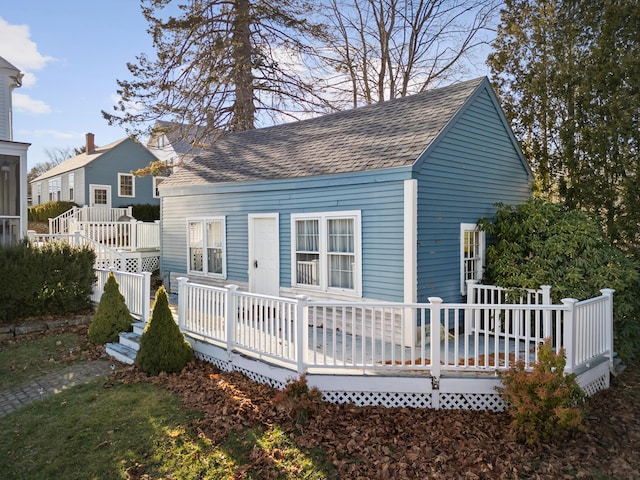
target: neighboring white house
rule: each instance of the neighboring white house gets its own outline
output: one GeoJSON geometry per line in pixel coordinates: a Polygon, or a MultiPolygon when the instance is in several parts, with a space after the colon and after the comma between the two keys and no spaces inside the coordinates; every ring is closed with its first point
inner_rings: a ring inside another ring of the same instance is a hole
{"type": "Polygon", "coordinates": [[[31,144],[13,141],[12,106],[12,90],[21,86],[22,75],[18,69],[0,56],[0,246],[16,243],[26,235],[28,220],[27,197],[27,149],[31,144]]]}
{"type": "Polygon", "coordinates": [[[157,121],[147,142],[147,148],[160,160],[164,161],[170,165],[178,165],[186,163],[208,150],[215,139],[206,135],[203,127],[192,125],[187,125],[174,122],[162,121],[157,121]]]}

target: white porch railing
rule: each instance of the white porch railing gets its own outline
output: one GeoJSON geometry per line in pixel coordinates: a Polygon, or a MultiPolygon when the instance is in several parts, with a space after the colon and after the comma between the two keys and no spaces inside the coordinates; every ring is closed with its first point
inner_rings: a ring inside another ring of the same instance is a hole
{"type": "Polygon", "coordinates": [[[384,302],[314,302],[305,298],[287,299],[238,292],[234,285],[224,289],[191,283],[185,278],[179,278],[179,322],[183,331],[232,351],[240,351],[247,356],[279,364],[300,373],[427,372],[438,379],[442,372],[494,372],[507,369],[520,359],[529,367],[536,361],[540,342],[550,337],[556,350],[564,349],[567,357],[566,372],[573,372],[602,357],[612,361],[613,290],[602,290],[602,296],[581,302],[568,298],[561,304],[443,304],[440,298],[430,298],[428,304],[404,304],[384,302]]]}
{"type": "Polygon", "coordinates": [[[69,221],[72,219],[76,221],[114,222],[124,216],[132,217],[132,207],[115,208],[93,207],[84,206],[82,207],[73,207],[55,218],[49,220],[49,233],[54,234],[71,233],[69,229],[69,221]]]}
{"type": "Polygon", "coordinates": [[[124,296],[126,304],[131,314],[144,322],[148,321],[150,317],[150,298],[151,272],[131,273],[120,271],[113,269],[106,269],[96,268],[97,278],[91,300],[98,304],[104,290],[104,286],[107,280],[109,273],[113,272],[119,285],[120,293],[124,296]]]}
{"type": "Polygon", "coordinates": [[[159,249],[160,243],[160,226],[159,221],[146,223],[133,219],[130,221],[120,222],[77,221],[74,219],[69,219],[69,226],[70,233],[80,232],[85,236],[90,238],[96,242],[119,250],[129,250],[133,251],[159,249]]]}
{"type": "Polygon", "coordinates": [[[33,231],[28,231],[28,237],[33,244],[39,245],[56,242],[65,242],[74,245],[91,245],[96,255],[94,266],[98,269],[107,269],[114,268],[118,270],[136,273],[144,271],[153,271],[159,268],[159,255],[155,252],[139,252],[119,251],[106,245],[101,244],[83,235],[79,231],[72,234],[39,234],[33,231]]]}

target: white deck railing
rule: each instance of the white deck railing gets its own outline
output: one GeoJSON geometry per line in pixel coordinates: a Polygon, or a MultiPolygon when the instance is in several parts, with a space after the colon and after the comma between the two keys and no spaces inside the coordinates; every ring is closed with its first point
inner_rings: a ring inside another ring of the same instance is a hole
{"type": "Polygon", "coordinates": [[[69,227],[70,233],[80,232],[85,236],[90,238],[96,242],[119,250],[129,250],[134,251],[155,249],[159,249],[160,243],[160,226],[159,221],[153,222],[144,222],[133,220],[124,222],[88,221],[77,221],[72,218],[69,222],[69,227]]]}
{"type": "Polygon", "coordinates": [[[437,379],[443,372],[494,372],[507,369],[520,359],[529,367],[537,360],[538,348],[544,338],[551,338],[556,352],[564,348],[567,358],[566,372],[573,372],[599,358],[612,359],[612,290],[602,290],[602,296],[581,302],[571,299],[563,300],[563,304],[443,304],[440,298],[430,298],[428,304],[318,302],[304,298],[288,299],[238,292],[235,286],[217,288],[191,283],[185,278],[179,278],[179,324],[184,331],[232,351],[239,351],[248,356],[280,364],[298,372],[344,373],[374,371],[427,371],[437,379]]]}
{"type": "Polygon", "coordinates": [[[132,217],[132,207],[115,208],[95,207],[87,207],[89,206],[77,207],[74,206],[57,217],[49,220],[49,234],[56,234],[71,233],[69,229],[69,223],[71,219],[78,221],[103,222],[115,222],[124,216],[132,217]]]}
{"type": "Polygon", "coordinates": [[[113,272],[118,283],[120,292],[125,297],[125,302],[131,314],[136,317],[145,322],[150,318],[150,295],[151,272],[133,273],[124,272],[113,269],[103,269],[97,268],[96,271],[97,278],[91,300],[98,303],[104,291],[104,286],[107,280],[109,273],[113,272]]]}

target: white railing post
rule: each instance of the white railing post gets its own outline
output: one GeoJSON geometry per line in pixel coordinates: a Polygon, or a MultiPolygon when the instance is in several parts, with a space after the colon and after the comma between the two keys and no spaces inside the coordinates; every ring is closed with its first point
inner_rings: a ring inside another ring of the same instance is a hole
{"type": "Polygon", "coordinates": [[[224,287],[227,289],[225,301],[226,302],[225,323],[225,328],[227,344],[227,351],[230,356],[236,341],[237,318],[236,297],[236,293],[239,285],[231,284],[224,287]]]}
{"type": "Polygon", "coordinates": [[[563,341],[563,345],[558,345],[558,349],[564,347],[566,359],[565,372],[572,374],[575,366],[575,315],[575,305],[578,301],[577,299],[569,298],[561,299],[562,303],[568,308],[564,311],[563,320],[564,318],[562,333],[563,341]]]}
{"type": "MultiPolygon", "coordinates": [[[[542,338],[549,337],[553,335],[552,328],[551,315],[551,311],[545,308],[543,311],[543,331],[542,338]]],[[[540,290],[542,293],[542,305],[551,305],[551,286],[547,285],[540,286],[540,290]]]]}
{"type": "Polygon", "coordinates": [[[141,291],[142,299],[142,319],[146,324],[150,320],[151,284],[151,272],[142,272],[143,276],[142,293],[141,291]]]}
{"type": "Polygon", "coordinates": [[[615,291],[614,289],[603,289],[599,291],[607,298],[605,325],[606,344],[609,351],[609,360],[610,368],[613,368],[614,351],[613,338],[613,316],[614,312],[613,305],[613,295],[615,291]]]}
{"type": "MultiPolygon", "coordinates": [[[[472,304],[476,303],[476,293],[475,291],[478,280],[470,279],[466,281],[467,297],[467,304],[472,304]]],[[[475,310],[467,309],[465,312],[465,334],[467,337],[472,335],[473,320],[471,317],[471,312],[477,312],[476,308],[475,310]]]]}
{"type": "Polygon", "coordinates": [[[440,319],[441,315],[441,307],[443,300],[439,297],[429,297],[430,325],[431,373],[432,377],[438,380],[440,376],[440,360],[441,354],[440,349],[441,337],[441,323],[440,319]]]}
{"type": "Polygon", "coordinates": [[[132,210],[132,206],[128,206],[127,208],[126,206],[127,216],[132,217],[133,217],[132,210]]]}
{"type": "Polygon", "coordinates": [[[189,295],[187,294],[188,282],[188,277],[179,277],[176,279],[178,282],[178,324],[181,330],[182,330],[186,322],[187,310],[189,299],[189,295]]]}
{"type": "Polygon", "coordinates": [[[133,251],[137,251],[137,235],[138,223],[143,223],[131,218],[130,222],[129,227],[130,230],[128,238],[129,239],[129,243],[128,247],[133,251]]]}
{"type": "Polygon", "coordinates": [[[306,368],[305,368],[307,356],[308,344],[307,346],[308,334],[308,309],[309,297],[305,295],[297,295],[296,313],[296,322],[297,326],[296,331],[296,337],[297,373],[301,375],[305,372],[306,368]]]}
{"type": "Polygon", "coordinates": [[[80,213],[79,219],[82,221],[87,221],[89,220],[88,211],[88,206],[86,205],[84,205],[81,210],[81,215],[80,213]]]}

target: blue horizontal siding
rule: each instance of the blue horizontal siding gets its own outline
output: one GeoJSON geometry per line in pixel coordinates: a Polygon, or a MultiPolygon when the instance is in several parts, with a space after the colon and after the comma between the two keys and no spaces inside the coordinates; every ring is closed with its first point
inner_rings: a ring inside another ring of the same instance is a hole
{"type": "Polygon", "coordinates": [[[401,301],[403,297],[404,254],[403,241],[404,179],[407,172],[389,181],[384,174],[374,175],[367,173],[351,175],[351,181],[342,178],[333,185],[327,185],[326,181],[297,180],[293,189],[290,182],[263,182],[259,186],[246,184],[243,190],[238,184],[230,188],[225,184],[208,186],[208,192],[196,195],[181,195],[179,190],[163,193],[162,205],[163,247],[161,266],[162,272],[187,273],[186,218],[195,217],[226,216],[227,264],[227,282],[248,282],[248,215],[258,213],[279,213],[280,257],[280,282],[282,287],[291,287],[291,213],[304,213],[359,210],[361,214],[362,248],[362,296],[368,298],[395,301],[401,301]],[[368,181],[362,182],[364,176],[368,181]]]}
{"type": "Polygon", "coordinates": [[[476,223],[480,217],[494,217],[496,203],[517,204],[526,200],[531,194],[529,173],[518,152],[489,91],[484,89],[467,107],[432,148],[427,151],[415,174],[418,181],[418,301],[426,301],[429,296],[438,296],[449,302],[460,302],[460,223],[476,223]]]}

